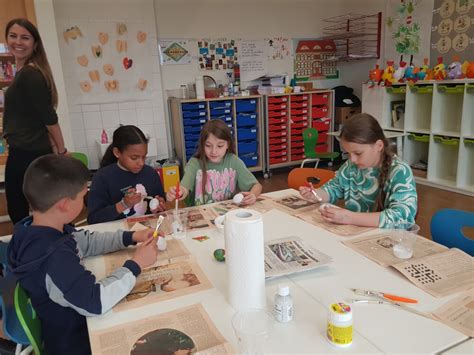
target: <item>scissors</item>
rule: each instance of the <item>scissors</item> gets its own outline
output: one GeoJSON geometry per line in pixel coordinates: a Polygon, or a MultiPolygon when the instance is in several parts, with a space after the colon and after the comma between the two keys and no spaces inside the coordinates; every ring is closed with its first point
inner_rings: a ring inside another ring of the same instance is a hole
{"type": "Polygon", "coordinates": [[[415,299],[413,299],[409,298],[381,292],[366,290],[351,288],[351,289],[355,294],[365,296],[372,296],[378,298],[382,300],[388,300],[396,302],[407,303],[415,304],[419,302],[415,299]]]}

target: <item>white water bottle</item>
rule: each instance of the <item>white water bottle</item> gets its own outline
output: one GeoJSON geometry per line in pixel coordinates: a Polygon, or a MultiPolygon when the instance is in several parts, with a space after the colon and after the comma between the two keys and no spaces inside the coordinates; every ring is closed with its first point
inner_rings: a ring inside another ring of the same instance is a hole
{"type": "Polygon", "coordinates": [[[276,321],[284,323],[291,321],[293,318],[293,305],[292,298],[289,291],[289,286],[285,285],[278,285],[278,290],[275,296],[274,301],[274,310],[276,321]]]}

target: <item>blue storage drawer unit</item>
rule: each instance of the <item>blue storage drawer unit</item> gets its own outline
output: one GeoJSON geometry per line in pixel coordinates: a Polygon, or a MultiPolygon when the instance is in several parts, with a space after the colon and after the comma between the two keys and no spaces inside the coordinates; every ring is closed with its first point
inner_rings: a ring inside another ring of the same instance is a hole
{"type": "Polygon", "coordinates": [[[193,148],[191,149],[197,148],[198,144],[198,140],[187,140],[186,139],[185,144],[186,149],[190,149],[193,148]]]}
{"type": "Polygon", "coordinates": [[[246,140],[256,140],[258,131],[257,127],[251,127],[249,128],[239,128],[237,131],[237,136],[239,141],[246,140]]]}
{"type": "Polygon", "coordinates": [[[256,126],[257,124],[257,114],[255,113],[240,113],[238,114],[237,115],[237,126],[241,127],[246,126],[256,126]]]}
{"type": "Polygon", "coordinates": [[[247,153],[251,153],[258,154],[258,144],[255,140],[255,142],[240,142],[237,144],[238,152],[239,156],[247,153]]]}
{"type": "Polygon", "coordinates": [[[239,155],[239,157],[244,163],[247,167],[252,167],[257,166],[258,162],[258,154],[256,153],[247,153],[249,154],[245,154],[239,155]]]}
{"type": "Polygon", "coordinates": [[[230,108],[218,108],[214,109],[211,109],[210,111],[210,115],[213,116],[227,115],[231,115],[232,113],[232,109],[230,108]]]}
{"type": "Polygon", "coordinates": [[[194,102],[192,103],[182,103],[182,111],[189,111],[206,110],[206,103],[204,102],[194,102]]]}
{"type": "Polygon", "coordinates": [[[183,118],[196,118],[201,117],[206,118],[207,114],[208,113],[204,110],[202,111],[184,111],[182,112],[183,116],[183,118]]]}
{"type": "Polygon", "coordinates": [[[258,100],[256,99],[244,99],[240,100],[236,100],[236,111],[237,113],[244,112],[256,112],[257,110],[257,104],[258,100]]]}
{"type": "Polygon", "coordinates": [[[197,117],[195,118],[187,118],[183,119],[183,125],[186,126],[194,126],[201,125],[205,124],[206,120],[206,118],[204,117],[197,117]]]}
{"type": "Polygon", "coordinates": [[[233,120],[232,121],[232,116],[230,115],[220,115],[218,116],[211,116],[211,119],[220,119],[224,121],[225,122],[232,122],[233,120]]]}
{"type": "Polygon", "coordinates": [[[199,134],[202,128],[202,126],[198,125],[200,126],[184,126],[184,131],[185,135],[190,134],[199,134]]]}
{"type": "Polygon", "coordinates": [[[198,133],[190,133],[186,134],[185,132],[185,138],[184,136],[185,141],[193,141],[197,142],[199,140],[200,136],[200,132],[198,133]]]}
{"type": "Polygon", "coordinates": [[[210,109],[216,109],[231,108],[232,106],[232,101],[212,101],[208,104],[210,104],[210,109]]]}

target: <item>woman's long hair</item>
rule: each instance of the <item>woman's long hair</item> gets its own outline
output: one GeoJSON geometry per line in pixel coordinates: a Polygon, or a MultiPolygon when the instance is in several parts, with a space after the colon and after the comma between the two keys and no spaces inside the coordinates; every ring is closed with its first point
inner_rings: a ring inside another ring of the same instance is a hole
{"type": "Polygon", "coordinates": [[[386,195],[384,191],[384,186],[387,180],[394,154],[382,129],[377,120],[372,116],[366,113],[361,113],[353,116],[345,122],[341,130],[340,138],[348,142],[360,144],[374,144],[379,140],[383,141],[384,148],[381,154],[381,166],[378,180],[379,186],[379,194],[376,199],[374,207],[375,211],[382,211],[384,208],[384,203],[386,195]]]}
{"type": "Polygon", "coordinates": [[[38,29],[31,22],[26,19],[19,18],[9,21],[5,30],[5,37],[8,44],[8,35],[11,27],[16,24],[24,28],[32,35],[34,41],[33,54],[26,60],[25,65],[30,64],[39,70],[43,75],[46,81],[51,94],[51,101],[54,108],[57,109],[58,99],[58,95],[52,72],[38,29]]]}

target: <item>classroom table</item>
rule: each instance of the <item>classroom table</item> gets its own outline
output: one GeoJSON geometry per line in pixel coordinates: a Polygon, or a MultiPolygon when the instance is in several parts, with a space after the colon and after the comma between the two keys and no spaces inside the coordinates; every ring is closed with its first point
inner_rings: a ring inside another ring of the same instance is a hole
{"type": "MultiPolygon", "coordinates": [[[[437,299],[414,286],[394,269],[382,267],[342,244],[343,238],[278,210],[272,210],[263,214],[265,241],[294,236],[299,237],[314,248],[332,257],[334,261],[330,265],[314,270],[266,281],[267,309],[271,309],[278,283],[288,283],[293,299],[295,316],[292,322],[284,324],[275,322],[274,327],[266,346],[266,353],[334,353],[343,351],[353,353],[426,353],[441,352],[465,341],[467,336],[439,322],[401,310],[389,305],[353,304],[354,336],[352,347],[342,350],[329,344],[326,337],[327,308],[329,304],[351,298],[358,298],[348,289],[354,287],[388,292],[419,299],[416,309],[425,312],[432,311],[457,295],[437,299]]],[[[214,287],[208,290],[120,312],[111,311],[101,316],[86,318],[90,335],[97,331],[195,304],[200,302],[221,333],[236,350],[237,342],[231,324],[231,317],[235,312],[226,300],[226,272],[225,263],[220,263],[213,259],[213,251],[217,248],[224,248],[224,236],[216,228],[190,231],[183,243],[196,258],[199,265],[214,287]],[[190,238],[203,234],[210,236],[209,240],[198,242],[190,238]]],[[[105,277],[105,266],[101,256],[85,258],[85,266],[99,278],[105,277]]],[[[85,227],[97,231],[109,231],[124,227],[122,220],[85,227]]],[[[272,197],[284,196],[295,190],[284,190],[267,194],[272,197]]]]}

